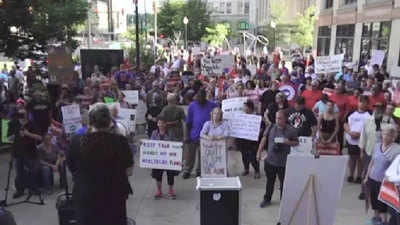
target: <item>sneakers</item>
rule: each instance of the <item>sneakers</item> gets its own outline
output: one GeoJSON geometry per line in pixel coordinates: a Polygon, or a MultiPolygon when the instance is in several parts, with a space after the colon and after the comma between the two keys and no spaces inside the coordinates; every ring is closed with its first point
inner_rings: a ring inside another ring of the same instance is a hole
{"type": "Polygon", "coordinates": [[[350,175],[347,179],[347,182],[352,183],[354,182],[354,178],[351,176],[350,175]]]}
{"type": "Polygon", "coordinates": [[[260,179],[261,177],[260,172],[255,172],[254,177],[254,179],[260,179]]]}
{"type": "Polygon", "coordinates": [[[371,219],[372,225],[382,225],[383,224],[382,219],[381,217],[374,217],[371,219]]]}
{"type": "Polygon", "coordinates": [[[358,177],[355,181],[355,183],[361,184],[362,180],[361,177],[358,177]]]}
{"type": "Polygon", "coordinates": [[[16,199],[21,197],[25,195],[26,194],[22,191],[18,191],[14,193],[12,197],[14,198],[12,199],[16,199]]]}
{"type": "Polygon", "coordinates": [[[168,195],[169,198],[173,200],[177,199],[176,198],[176,195],[174,190],[172,189],[170,189],[168,195]]]}
{"type": "Polygon", "coordinates": [[[185,179],[189,179],[190,177],[190,173],[185,172],[184,174],[183,172],[182,178],[185,179]]]}
{"type": "Polygon", "coordinates": [[[154,196],[155,199],[158,200],[162,198],[162,194],[161,190],[157,190],[154,196]]]}
{"type": "Polygon", "coordinates": [[[260,206],[259,204],[260,208],[264,208],[271,205],[271,202],[264,199],[260,204],[260,206]]]}
{"type": "Polygon", "coordinates": [[[365,197],[366,199],[365,193],[360,193],[358,197],[359,200],[365,200],[365,197]]]}
{"type": "Polygon", "coordinates": [[[241,175],[244,176],[248,176],[249,175],[249,171],[248,170],[244,170],[246,171],[243,171],[241,175]]]}

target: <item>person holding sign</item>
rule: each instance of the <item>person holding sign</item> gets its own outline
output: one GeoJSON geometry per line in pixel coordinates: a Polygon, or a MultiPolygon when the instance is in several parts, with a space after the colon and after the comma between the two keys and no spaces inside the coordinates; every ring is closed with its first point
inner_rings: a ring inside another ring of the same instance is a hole
{"type": "Polygon", "coordinates": [[[266,145],[267,147],[267,154],[265,158],[264,165],[264,169],[267,177],[266,190],[263,201],[260,203],[260,207],[263,208],[270,205],[275,185],[276,175],[279,178],[281,186],[281,197],[283,188],[287,157],[290,152],[290,147],[298,145],[297,131],[287,123],[287,118],[286,111],[281,110],[276,113],[276,123],[269,126],[265,131],[262,139],[258,147],[257,158],[259,162],[262,159],[261,154],[266,145]]]}
{"type": "Polygon", "coordinates": [[[318,117],[318,126],[319,142],[323,144],[336,143],[337,143],[337,134],[339,130],[339,119],[337,114],[334,110],[334,106],[335,106],[334,102],[330,100],[327,100],[326,105],[326,111],[318,117]]]}
{"type": "Polygon", "coordinates": [[[211,121],[207,121],[204,125],[202,129],[200,134],[201,138],[209,139],[214,140],[221,140],[226,138],[229,137],[230,128],[228,123],[222,119],[223,112],[222,112],[221,108],[217,107],[216,106],[211,113],[211,121]]]}
{"type": "MultiPolygon", "coordinates": [[[[163,173],[165,172],[167,173],[167,177],[169,188],[168,196],[172,199],[176,199],[176,195],[174,189],[173,190],[174,184],[174,176],[175,176],[179,175],[177,171],[170,170],[152,169],[152,173],[151,174],[152,178],[156,180],[156,185],[157,189],[155,195],[154,194],[155,199],[159,199],[162,198],[162,181],[163,173]]],[[[153,132],[150,139],[155,140],[171,141],[172,139],[168,136],[167,131],[167,121],[164,117],[160,116],[158,116],[158,121],[157,123],[158,129],[154,131],[153,132]]]]}

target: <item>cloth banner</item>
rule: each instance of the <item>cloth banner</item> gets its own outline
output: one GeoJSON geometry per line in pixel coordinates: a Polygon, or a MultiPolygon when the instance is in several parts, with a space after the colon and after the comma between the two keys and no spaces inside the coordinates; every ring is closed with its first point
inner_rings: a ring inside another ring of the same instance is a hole
{"type": "Polygon", "coordinates": [[[230,68],[232,67],[234,63],[234,59],[233,55],[219,55],[214,57],[206,58],[202,58],[201,63],[201,65],[202,75],[206,76],[215,75],[220,75],[223,73],[225,68],[230,68]]]}
{"type": "Polygon", "coordinates": [[[344,54],[339,54],[341,55],[324,56],[320,56],[316,57],[315,64],[315,73],[329,73],[340,72],[342,69],[343,62],[344,58],[344,54]]]}
{"type": "Polygon", "coordinates": [[[181,142],[177,142],[154,140],[142,140],[140,147],[140,168],[145,168],[170,170],[182,171],[182,149],[183,145],[181,142]]]}
{"type": "Polygon", "coordinates": [[[68,134],[74,133],[82,127],[81,120],[82,122],[81,117],[79,105],[75,104],[71,105],[63,106],[61,108],[63,119],[63,125],[65,129],[65,132],[68,134]]]}
{"type": "Polygon", "coordinates": [[[227,177],[227,161],[226,140],[211,140],[202,138],[200,144],[201,142],[201,177],[227,177]]]}
{"type": "Polygon", "coordinates": [[[230,121],[231,129],[231,136],[236,138],[240,138],[254,141],[258,141],[260,132],[261,123],[262,117],[258,115],[251,114],[247,114],[235,113],[230,121]]]}

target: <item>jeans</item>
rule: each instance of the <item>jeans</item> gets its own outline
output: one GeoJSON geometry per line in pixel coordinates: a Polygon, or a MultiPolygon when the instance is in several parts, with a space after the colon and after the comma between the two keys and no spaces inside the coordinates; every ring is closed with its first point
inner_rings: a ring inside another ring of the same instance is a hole
{"type": "Polygon", "coordinates": [[[192,171],[196,160],[196,154],[198,158],[196,165],[196,172],[199,173],[201,172],[200,163],[200,142],[198,141],[190,141],[189,145],[188,143],[188,148],[186,153],[186,157],[184,169],[184,173],[189,173],[189,175],[192,171]]]}
{"type": "Polygon", "coordinates": [[[277,167],[270,164],[266,161],[265,160],[264,167],[265,173],[267,178],[266,187],[266,192],[263,199],[270,202],[271,201],[275,185],[276,176],[278,176],[281,185],[280,188],[281,189],[280,196],[282,197],[283,188],[285,172],[285,167],[277,167]]]}
{"type": "MultiPolygon", "coordinates": [[[[42,186],[45,190],[51,189],[54,183],[53,169],[49,166],[45,165],[41,165],[42,186]]],[[[61,187],[65,187],[66,181],[66,171],[65,167],[66,166],[60,165],[58,166],[58,170],[60,178],[60,185],[61,187]]]]}
{"type": "Polygon", "coordinates": [[[16,157],[15,160],[15,168],[16,172],[15,183],[16,190],[19,192],[24,192],[26,188],[34,191],[38,191],[37,190],[39,186],[39,162],[37,159],[33,159],[25,157],[16,157]]]}

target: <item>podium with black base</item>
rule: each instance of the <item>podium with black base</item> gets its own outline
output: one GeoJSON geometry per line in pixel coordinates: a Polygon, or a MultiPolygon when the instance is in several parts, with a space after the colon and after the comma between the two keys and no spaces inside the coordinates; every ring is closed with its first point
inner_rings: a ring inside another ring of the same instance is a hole
{"type": "Polygon", "coordinates": [[[242,186],[239,177],[225,177],[223,178],[197,178],[197,185],[196,189],[200,191],[200,225],[241,225],[241,192],[242,186]]]}

